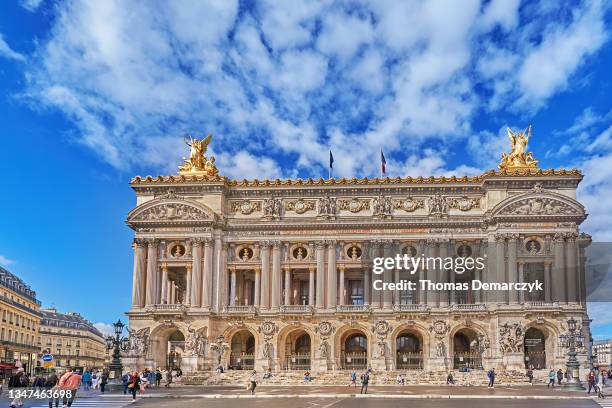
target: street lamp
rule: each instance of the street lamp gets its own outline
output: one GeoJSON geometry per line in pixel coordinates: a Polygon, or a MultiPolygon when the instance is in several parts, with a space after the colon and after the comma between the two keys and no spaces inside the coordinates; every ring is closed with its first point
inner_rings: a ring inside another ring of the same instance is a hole
{"type": "Polygon", "coordinates": [[[107,336],[105,339],[106,346],[108,350],[113,349],[112,360],[109,365],[109,369],[114,373],[113,377],[116,381],[121,378],[123,366],[122,365],[120,351],[125,350],[129,340],[125,337],[121,337],[122,331],[125,325],[119,320],[115,323],[113,323],[114,328],[115,336],[107,336]]]}
{"type": "Polygon", "coordinates": [[[572,317],[567,321],[568,325],[568,333],[561,335],[561,343],[570,350],[567,352],[568,358],[566,363],[567,371],[567,383],[569,387],[578,390],[583,390],[584,388],[579,378],[579,367],[580,365],[576,357],[577,356],[576,347],[582,347],[584,338],[580,333],[575,333],[581,329],[577,325],[577,321],[572,317]]]}

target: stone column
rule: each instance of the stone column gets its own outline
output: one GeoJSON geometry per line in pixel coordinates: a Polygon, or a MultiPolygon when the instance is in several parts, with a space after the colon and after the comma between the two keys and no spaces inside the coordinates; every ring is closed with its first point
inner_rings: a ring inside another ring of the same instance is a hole
{"type": "Polygon", "coordinates": [[[170,304],[175,304],[175,283],[174,281],[170,281],[170,304]]]}
{"type": "MultiPolygon", "coordinates": [[[[507,260],[508,280],[509,283],[515,283],[519,282],[518,276],[517,265],[517,242],[518,236],[515,234],[511,234],[508,238],[508,256],[507,260]]],[[[512,289],[509,293],[509,303],[514,304],[518,303],[518,291],[512,289]]]]}
{"type": "Polygon", "coordinates": [[[224,242],[221,246],[221,253],[220,266],[216,272],[216,276],[214,280],[214,284],[217,289],[213,294],[214,300],[214,306],[215,310],[220,311],[225,307],[227,300],[227,272],[228,250],[228,244],[224,242]]]}
{"type": "Polygon", "coordinates": [[[345,267],[346,266],[343,265],[339,266],[339,297],[338,304],[343,306],[346,302],[345,301],[345,267]]]}
{"type": "MultiPolygon", "coordinates": [[[[422,290],[421,287],[420,281],[425,280],[425,271],[424,267],[419,267],[418,274],[417,290],[418,302],[421,306],[427,304],[427,295],[426,297],[427,292],[422,290]]],[[[417,247],[417,252],[416,256],[418,257],[424,254],[424,244],[422,240],[417,247]]]]}
{"type": "Polygon", "coordinates": [[[316,263],[317,267],[316,278],[316,305],[317,309],[321,309],[325,307],[324,288],[325,279],[324,262],[324,252],[325,244],[322,242],[316,242],[316,263]]]}
{"type": "Polygon", "coordinates": [[[545,269],[544,276],[545,302],[550,303],[552,302],[552,292],[551,269],[551,262],[549,261],[545,261],[544,263],[545,269]]]}
{"type": "Polygon", "coordinates": [[[255,284],[254,293],[254,306],[259,307],[260,303],[260,286],[261,272],[261,268],[257,267],[254,272],[255,276],[254,286],[255,284]]]}
{"type": "MultiPolygon", "coordinates": [[[[429,307],[437,307],[437,299],[438,297],[436,292],[430,291],[426,289],[424,292],[426,293],[426,302],[429,307]]],[[[436,242],[432,239],[427,239],[426,244],[425,250],[426,258],[435,257],[435,249],[434,244],[436,242]]],[[[437,280],[436,270],[432,263],[429,267],[425,266],[426,270],[427,279],[435,283],[438,279],[437,280]]]]}
{"type": "Polygon", "coordinates": [[[567,281],[566,285],[568,297],[568,303],[577,303],[578,299],[578,292],[579,288],[578,284],[578,280],[576,256],[576,234],[571,233],[567,235],[566,247],[567,259],[566,271],[567,281]]]}
{"type": "MultiPolygon", "coordinates": [[[[400,291],[395,289],[392,293],[393,301],[394,304],[400,304],[400,291]]],[[[396,268],[394,272],[393,282],[397,284],[400,280],[400,270],[396,268]]]]}
{"type": "Polygon", "coordinates": [[[563,234],[555,234],[553,241],[554,248],[553,269],[551,278],[553,291],[553,299],[557,300],[561,303],[567,303],[566,275],[564,258],[565,244],[563,234]]]}
{"type": "Polygon", "coordinates": [[[337,290],[337,278],[336,255],[336,245],[335,241],[331,241],[333,242],[328,243],[328,268],[327,285],[328,283],[327,292],[327,308],[331,309],[335,309],[337,304],[337,299],[338,295],[337,290]]]}
{"type": "MultiPolygon", "coordinates": [[[[392,309],[392,299],[393,293],[389,290],[382,290],[383,304],[383,309],[392,309]]],[[[394,270],[385,268],[383,275],[383,282],[388,283],[392,282],[394,270]]],[[[383,245],[383,253],[385,258],[391,257],[392,253],[392,242],[385,242],[383,245]]]]}
{"type": "Polygon", "coordinates": [[[161,303],[167,303],[168,281],[168,266],[165,262],[161,264],[162,275],[161,282],[161,303]]]}
{"type": "Polygon", "coordinates": [[[193,240],[192,247],[192,273],[191,271],[192,276],[190,288],[190,303],[195,307],[201,307],[202,289],[202,240],[197,238],[193,240]]]}
{"type": "MultiPolygon", "coordinates": [[[[495,238],[496,242],[495,246],[496,248],[495,252],[496,274],[496,278],[495,282],[506,282],[505,269],[505,242],[506,236],[502,234],[496,234],[495,238]]],[[[497,292],[491,291],[492,297],[493,295],[498,303],[506,303],[507,299],[506,293],[501,292],[497,292]]]]}
{"type": "Polygon", "coordinates": [[[169,280],[166,280],[165,285],[167,289],[166,298],[166,304],[171,304],[171,300],[172,284],[171,280],[167,279],[169,280]]]}
{"type": "Polygon", "coordinates": [[[281,292],[280,288],[281,278],[281,250],[280,252],[281,245],[279,241],[275,241],[273,245],[272,256],[272,283],[271,306],[272,309],[278,309],[280,304],[280,296],[281,292]]]}
{"type": "Polygon", "coordinates": [[[285,267],[284,270],[284,301],[284,305],[290,305],[291,301],[291,270],[289,267],[285,267]]]}
{"type": "Polygon", "coordinates": [[[314,306],[315,304],[315,268],[311,266],[310,268],[309,266],[309,286],[308,305],[310,306],[314,306]]]}
{"type": "Polygon", "coordinates": [[[210,309],[211,303],[211,295],[213,271],[213,244],[212,240],[208,239],[204,241],[204,270],[202,282],[201,301],[201,307],[206,309],[210,309]]]}
{"type": "Polygon", "coordinates": [[[364,279],[363,283],[364,295],[364,303],[369,305],[372,303],[371,298],[371,271],[369,266],[365,266],[363,267],[364,273],[364,279]]]}
{"type": "MultiPolygon", "coordinates": [[[[185,295],[184,300],[186,306],[191,306],[192,290],[192,265],[187,265],[186,268],[186,291],[185,295]]],[[[162,294],[163,292],[163,287],[162,289],[162,294]]]]}
{"type": "Polygon", "coordinates": [[[157,251],[158,241],[155,239],[147,239],[147,267],[146,290],[146,305],[150,305],[155,304],[157,291],[156,285],[157,281],[157,251]]]}
{"type": "MultiPolygon", "coordinates": [[[[442,266],[439,271],[439,282],[444,283],[449,282],[449,277],[450,273],[455,273],[450,270],[446,270],[444,267],[444,260],[448,255],[448,249],[449,241],[446,239],[439,241],[440,249],[439,255],[442,260],[442,266]]],[[[448,306],[449,300],[449,292],[444,290],[438,292],[440,296],[439,305],[440,307],[444,307],[448,306]]]]}
{"type": "Polygon", "coordinates": [[[270,246],[268,242],[264,242],[260,244],[261,258],[261,268],[260,297],[261,295],[260,304],[261,309],[270,309],[270,246]]]}
{"type": "MultiPolygon", "coordinates": [[[[523,283],[525,282],[524,269],[524,260],[523,262],[522,260],[518,262],[518,279],[519,283],[523,283]]],[[[521,305],[525,303],[525,293],[524,291],[520,291],[519,293],[518,291],[518,301],[521,305]]]]}
{"type": "Polygon", "coordinates": [[[146,261],[145,242],[141,239],[135,239],[133,247],[135,252],[134,260],[132,303],[133,307],[144,307],[146,295],[145,293],[146,271],[146,261]]]}
{"type": "Polygon", "coordinates": [[[231,272],[230,287],[230,305],[233,306],[235,305],[236,295],[236,269],[232,268],[231,272]]]}

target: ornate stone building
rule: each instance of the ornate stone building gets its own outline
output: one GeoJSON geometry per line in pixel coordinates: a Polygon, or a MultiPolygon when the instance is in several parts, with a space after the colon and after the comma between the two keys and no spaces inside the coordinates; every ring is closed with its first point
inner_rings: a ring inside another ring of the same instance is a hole
{"type": "Polygon", "coordinates": [[[66,313],[60,313],[54,308],[41,309],[42,319],[40,325],[41,348],[43,352],[54,355],[55,368],[62,369],[69,367],[78,368],[82,370],[86,369],[103,368],[105,361],[106,344],[102,333],[94,327],[92,323],[84,318],[79,314],[74,312],[66,313]]]}
{"type": "MultiPolygon", "coordinates": [[[[576,188],[583,177],[578,170],[537,170],[530,153],[528,166],[515,165],[473,177],[381,178],[313,180],[231,180],[205,170],[182,170],[178,176],[136,177],[130,182],[138,201],[126,221],[135,232],[132,306],[128,313],[131,328],[126,363],[135,368],[180,365],[184,372],[212,369],[219,364],[236,369],[304,370],[320,371],[371,367],[376,370],[419,369],[436,371],[463,367],[511,369],[563,367],[567,351],[560,339],[567,329],[566,320],[573,317],[579,321],[586,338],[590,333],[585,306],[584,249],[591,240],[578,229],[587,212],[576,200],[576,188]],[[414,276],[396,269],[379,276],[372,273],[372,258],[399,253],[447,257],[479,256],[488,259],[485,271],[469,270],[460,275],[422,267],[414,276]],[[491,282],[544,282],[543,292],[439,291],[375,291],[371,284],[376,278],[387,282],[429,279],[440,282],[466,282],[476,279],[491,282]]],[[[584,367],[587,363],[586,350],[580,349],[578,358],[584,367]]],[[[520,160],[510,154],[504,160],[520,160]]]]}

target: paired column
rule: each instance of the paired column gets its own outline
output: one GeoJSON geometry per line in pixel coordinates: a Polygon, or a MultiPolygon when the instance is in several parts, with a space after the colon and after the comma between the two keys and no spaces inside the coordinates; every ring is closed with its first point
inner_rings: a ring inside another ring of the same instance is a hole
{"type": "MultiPolygon", "coordinates": [[[[427,258],[431,258],[436,256],[435,249],[435,241],[432,239],[427,239],[426,243],[425,252],[427,258]]],[[[426,302],[429,307],[437,307],[437,292],[426,291],[426,302]]],[[[427,273],[427,279],[433,281],[434,283],[437,282],[435,263],[431,263],[433,265],[425,266],[427,273]]]]}
{"type": "Polygon", "coordinates": [[[371,295],[371,267],[369,266],[364,266],[364,282],[363,286],[364,292],[364,303],[368,305],[372,304],[371,295]]]}
{"type": "Polygon", "coordinates": [[[272,283],[271,306],[272,309],[278,309],[280,304],[280,296],[281,292],[280,288],[281,278],[281,261],[280,242],[275,241],[273,245],[272,254],[272,283]]]}
{"type": "MultiPolygon", "coordinates": [[[[506,237],[502,234],[495,234],[495,249],[496,278],[495,282],[506,282],[505,269],[505,241],[506,237]]],[[[502,292],[490,292],[495,296],[495,300],[501,303],[506,303],[506,295],[502,292]]]]}
{"type": "Polygon", "coordinates": [[[567,283],[568,303],[576,303],[578,300],[578,293],[579,289],[578,282],[578,271],[576,259],[577,259],[576,239],[577,237],[574,233],[567,234],[566,248],[567,258],[566,274],[567,278],[567,283]]]}
{"type": "Polygon", "coordinates": [[[212,281],[213,273],[213,241],[207,238],[204,242],[204,270],[202,282],[201,299],[201,307],[206,309],[210,309],[211,305],[213,280],[212,281]]]}
{"type": "Polygon", "coordinates": [[[284,270],[284,305],[290,305],[291,293],[291,270],[289,267],[285,267],[284,270]]]}
{"type": "Polygon", "coordinates": [[[255,285],[254,292],[254,306],[259,307],[260,305],[260,292],[261,268],[257,267],[254,272],[255,276],[255,280],[254,285],[255,285]]]}
{"type": "Polygon", "coordinates": [[[270,247],[269,243],[265,242],[260,245],[261,257],[261,275],[260,304],[261,308],[266,309],[270,308],[270,247]]]}
{"type": "Polygon", "coordinates": [[[340,305],[344,305],[345,303],[345,268],[342,264],[339,268],[339,299],[338,304],[340,305]]]}
{"type": "Polygon", "coordinates": [[[199,239],[194,239],[192,243],[192,265],[191,267],[192,281],[190,289],[191,304],[195,307],[201,307],[202,281],[202,241],[199,239]]]}
{"type": "MultiPolygon", "coordinates": [[[[384,290],[382,295],[383,297],[383,309],[392,309],[392,295],[393,297],[392,291],[388,290],[384,290]]],[[[383,245],[383,253],[385,258],[391,257],[392,253],[392,242],[385,242],[383,245]]],[[[392,282],[393,276],[393,270],[384,268],[383,277],[383,282],[392,282]]]]}
{"type": "Polygon", "coordinates": [[[168,267],[167,263],[163,262],[161,266],[162,273],[161,282],[161,303],[168,303],[168,267]]]}
{"type": "Polygon", "coordinates": [[[156,285],[157,281],[157,253],[158,241],[155,239],[147,239],[147,262],[146,285],[146,305],[151,305],[156,303],[156,299],[157,289],[156,285]]]}
{"type": "Polygon", "coordinates": [[[325,308],[324,289],[325,276],[324,271],[324,252],[325,246],[323,242],[317,242],[316,245],[316,305],[317,308],[325,308]]]}
{"type": "MultiPolygon", "coordinates": [[[[417,291],[419,304],[423,305],[427,303],[427,291],[422,291],[420,282],[418,282],[417,287],[417,291]]],[[[425,271],[424,267],[419,267],[418,275],[419,281],[425,280],[425,271]]],[[[418,250],[417,257],[424,253],[424,244],[421,240],[417,248],[417,252],[418,250]]]]}
{"type": "Polygon", "coordinates": [[[550,303],[552,302],[552,283],[551,266],[551,262],[549,261],[545,261],[544,264],[545,268],[544,275],[544,280],[545,298],[545,302],[550,303]]]}
{"type": "Polygon", "coordinates": [[[232,268],[231,272],[230,285],[230,305],[233,306],[236,304],[236,269],[232,268]]]}
{"type": "MultiPolygon", "coordinates": [[[[442,260],[442,265],[438,272],[438,276],[439,278],[438,282],[445,283],[449,281],[449,275],[451,271],[444,269],[444,261],[448,254],[448,249],[449,241],[445,239],[439,241],[439,255],[442,260]]],[[[449,292],[444,290],[438,292],[440,297],[439,302],[439,306],[444,307],[448,306],[449,298],[449,292]]]]}
{"type": "Polygon", "coordinates": [[[313,267],[309,267],[309,284],[308,305],[310,306],[314,306],[315,302],[315,268],[313,267]]]}
{"type": "Polygon", "coordinates": [[[337,304],[337,278],[336,255],[336,244],[333,240],[332,242],[328,243],[328,268],[327,285],[328,283],[327,292],[327,308],[335,309],[337,304]]]}
{"type": "Polygon", "coordinates": [[[563,234],[556,234],[553,238],[553,270],[551,278],[553,290],[553,299],[557,300],[561,303],[567,303],[567,294],[564,253],[565,251],[565,243],[563,234]]]}
{"type": "MultiPolygon", "coordinates": [[[[514,283],[519,282],[519,277],[517,267],[517,244],[518,236],[515,234],[511,234],[508,238],[508,255],[507,259],[508,281],[510,283],[514,283]]],[[[519,299],[518,295],[518,291],[512,289],[509,293],[509,304],[517,304],[519,299]]]]}
{"type": "MultiPolygon", "coordinates": [[[[521,284],[525,282],[524,261],[520,260],[518,264],[518,280],[521,284]]],[[[521,290],[518,294],[518,302],[522,304],[526,303],[525,302],[525,292],[521,290]]]]}
{"type": "Polygon", "coordinates": [[[133,287],[132,300],[133,307],[144,307],[146,295],[145,289],[146,279],[146,256],[145,241],[141,239],[135,239],[133,246],[135,252],[134,257],[133,287]]]}

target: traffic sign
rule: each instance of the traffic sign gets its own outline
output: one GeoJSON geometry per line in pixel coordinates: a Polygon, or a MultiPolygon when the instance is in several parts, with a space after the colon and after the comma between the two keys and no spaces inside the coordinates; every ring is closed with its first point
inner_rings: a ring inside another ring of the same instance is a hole
{"type": "Polygon", "coordinates": [[[44,354],[42,357],[42,361],[47,362],[52,362],[53,360],[53,356],[50,354],[44,354]]]}

